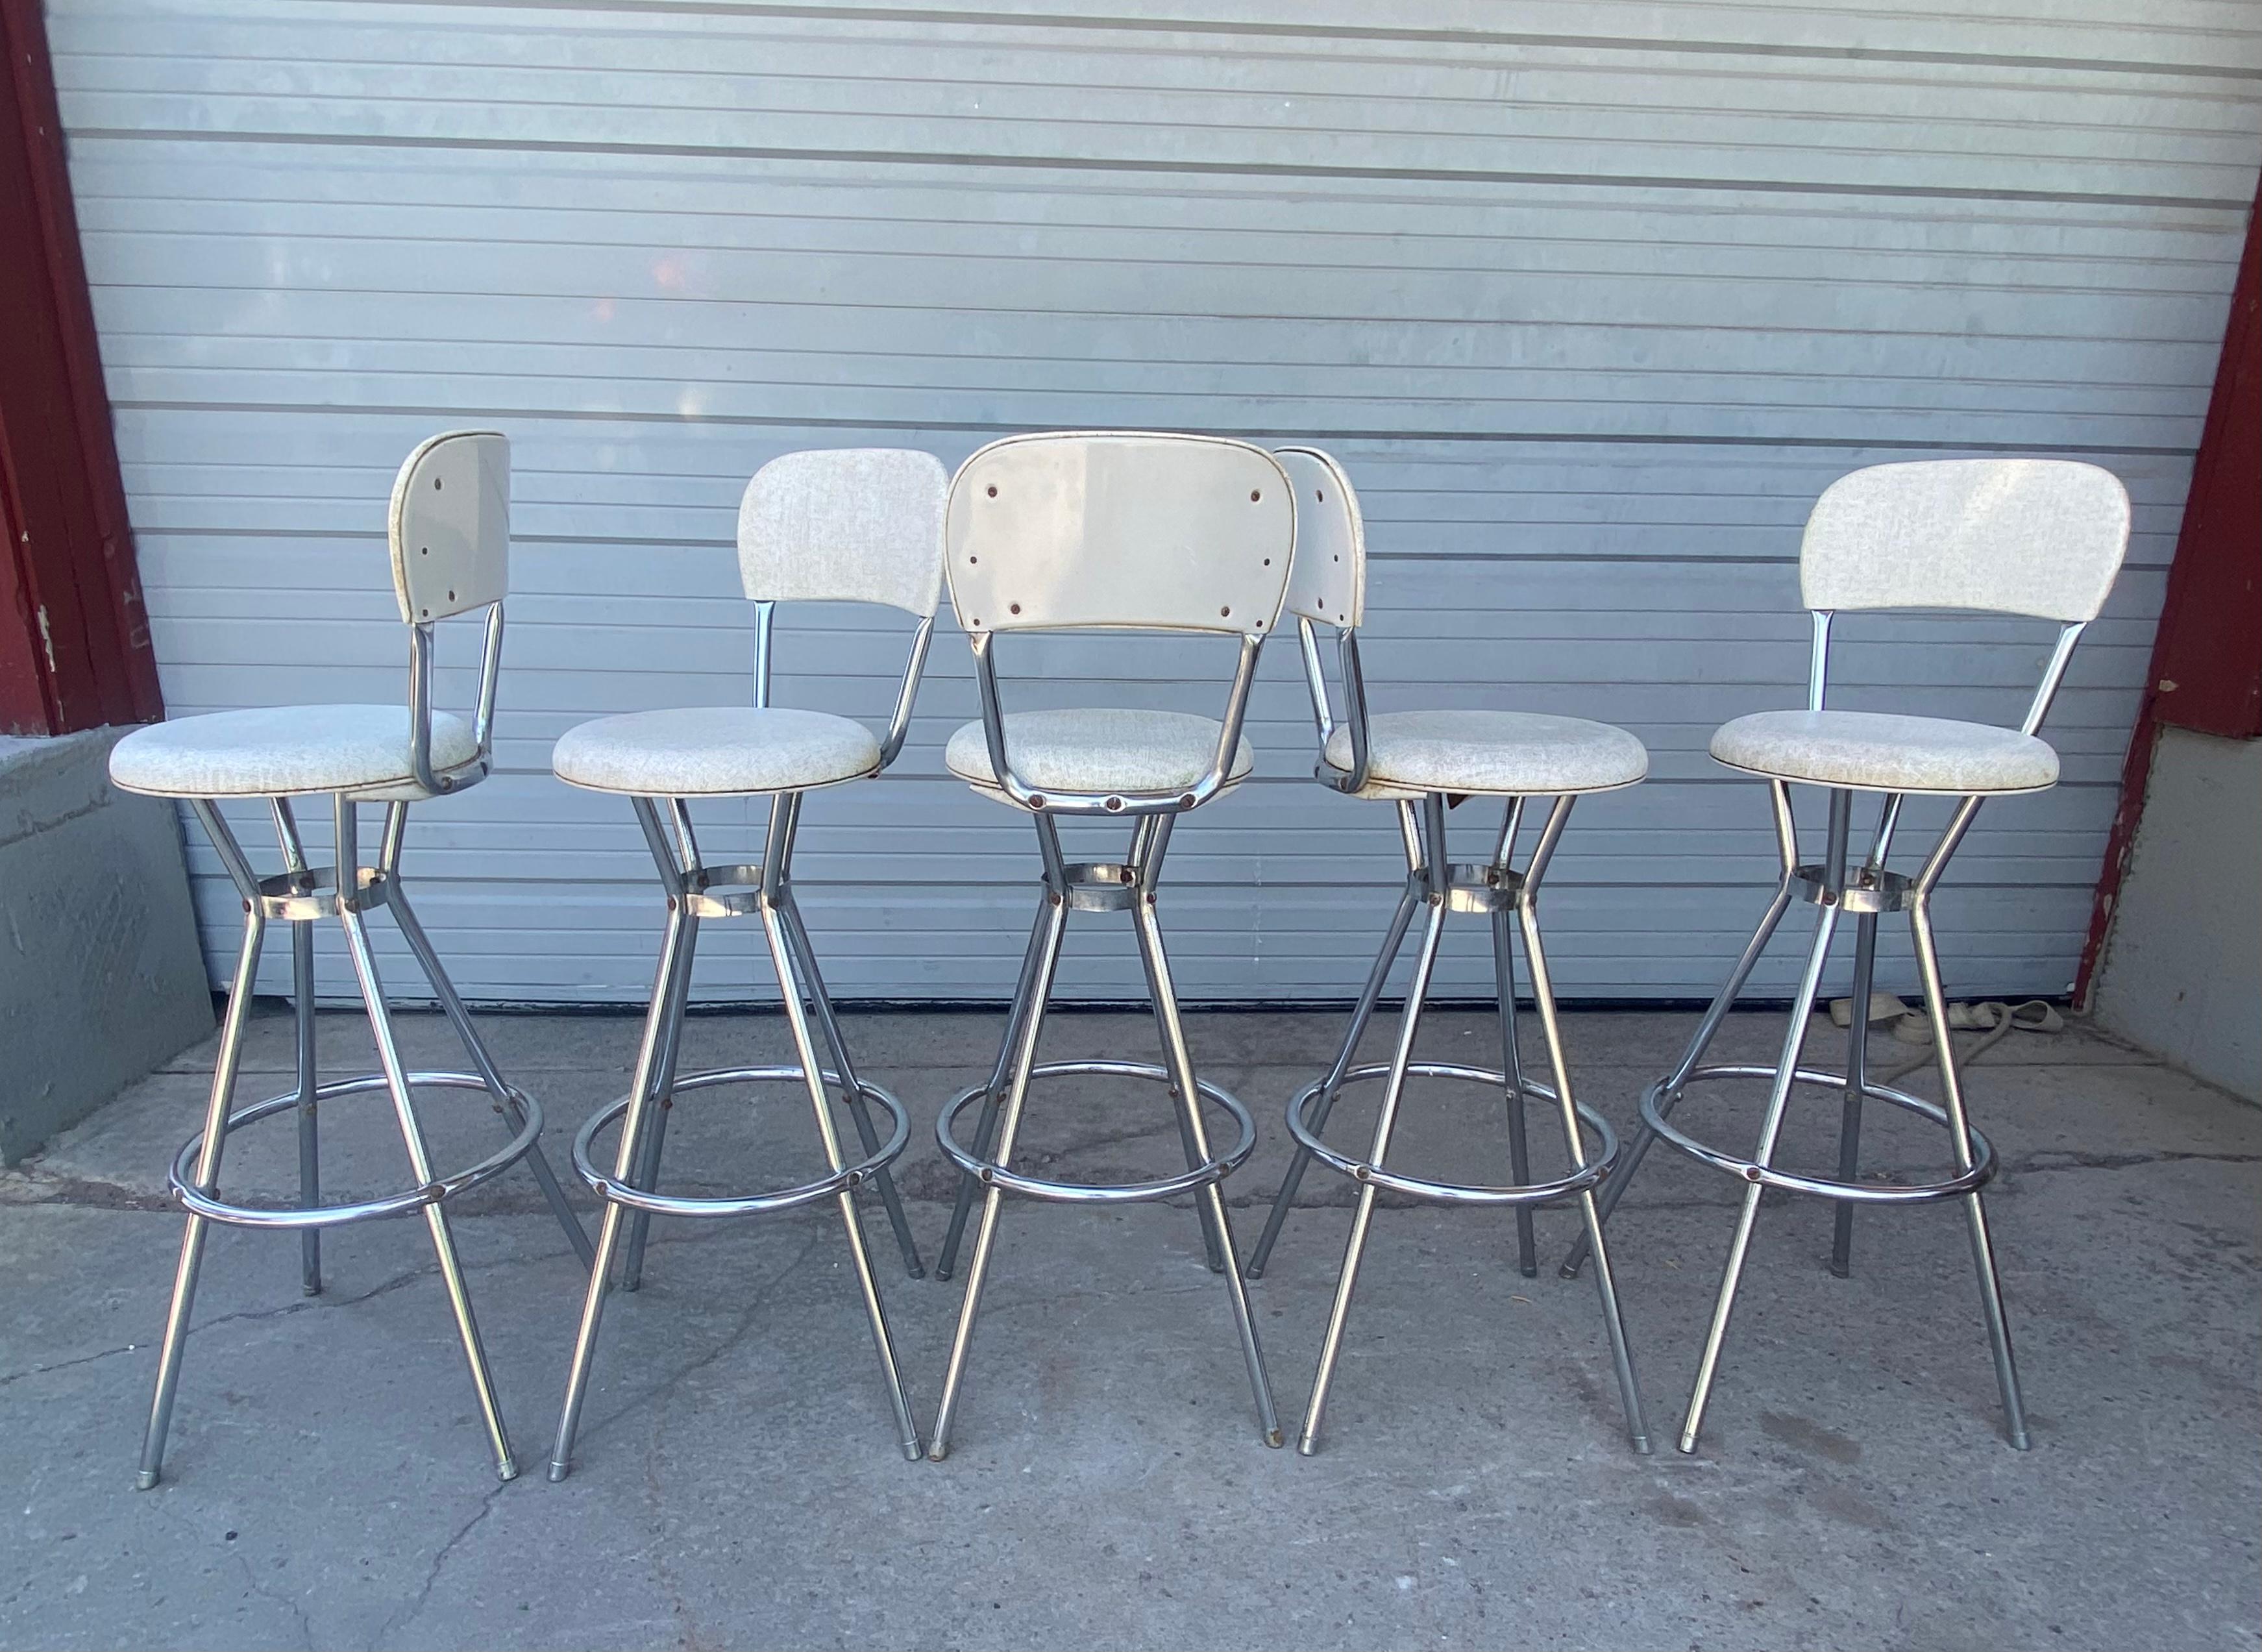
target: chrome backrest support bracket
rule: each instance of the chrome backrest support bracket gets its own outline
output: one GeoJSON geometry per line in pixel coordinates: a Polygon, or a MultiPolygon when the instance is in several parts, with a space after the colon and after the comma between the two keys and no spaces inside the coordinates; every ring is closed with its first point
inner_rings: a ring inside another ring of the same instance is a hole
{"type": "Polygon", "coordinates": [[[1231,776],[1231,764],[1241,740],[1248,703],[1264,639],[1254,632],[1240,634],[1240,653],[1221,725],[1221,738],[1207,770],[1189,787],[1166,793],[1082,792],[1035,790],[1013,768],[1005,746],[1005,717],[996,670],[994,631],[985,629],[969,633],[982,715],[986,754],[998,789],[1012,802],[1035,813],[1129,817],[1179,812],[1199,806],[1222,790],[1231,776]]]}
{"type": "MultiPolygon", "coordinates": [[[[433,765],[434,680],[436,621],[417,621],[410,626],[409,699],[411,775],[427,797],[446,795],[462,783],[459,774],[438,774],[433,765]]],[[[504,631],[504,606],[499,602],[489,605],[473,720],[476,756],[472,767],[475,776],[483,776],[491,767],[493,725],[504,631]]]]}

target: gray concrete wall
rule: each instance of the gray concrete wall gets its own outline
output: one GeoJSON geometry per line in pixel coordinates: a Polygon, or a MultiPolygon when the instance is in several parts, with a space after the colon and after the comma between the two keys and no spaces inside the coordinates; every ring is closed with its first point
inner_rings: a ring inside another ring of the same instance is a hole
{"type": "Polygon", "coordinates": [[[2104,1027],[2251,1100],[2262,1101],[2262,741],[2231,740],[2172,728],[2162,731],[2143,813],[2099,978],[2094,1011],[2104,1027]]]}
{"type": "Polygon", "coordinates": [[[106,781],[107,753],[124,730],[105,729],[47,739],[0,739],[0,1163],[12,1164],[213,1029],[213,1008],[190,901],[178,819],[170,804],[116,792],[106,781]]]}

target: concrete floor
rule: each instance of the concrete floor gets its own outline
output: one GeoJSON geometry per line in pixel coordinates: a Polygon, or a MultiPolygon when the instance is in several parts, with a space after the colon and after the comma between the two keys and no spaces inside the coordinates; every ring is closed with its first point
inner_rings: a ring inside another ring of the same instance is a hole
{"type": "MultiPolygon", "coordinates": [[[[1203,1269],[1191,1208],[1010,1206],[950,1461],[911,1465],[897,1454],[838,1229],[827,1214],[659,1227],[644,1291],[612,1300],[574,1475],[543,1478],[580,1281],[559,1232],[518,1172],[464,1200],[456,1223],[525,1475],[496,1482],[419,1221],[333,1233],[326,1293],[303,1299],[294,1238],[221,1230],[210,1249],[162,1487],[131,1490],[179,1218],[161,1196],[162,1168],[198,1115],[208,1048],[188,1052],[0,1184],[0,1645],[10,1647],[962,1646],[2253,1647],[2262,1636],[2257,1225],[2262,1114],[2078,1027],[2055,1039],[2018,1034],[1972,1071],[1972,1101],[2009,1167],[1991,1196],[2036,1443],[2006,1448],[1961,1222],[1949,1208],[1864,1216],[1852,1280],[1827,1274],[1828,1207],[1769,1200],[1699,1455],[1671,1450],[1738,1191],[1718,1175],[1660,1152],[1612,1230],[1629,1325],[1661,1449],[1647,1459],[1626,1449],[1592,1286],[1554,1275],[1575,1217],[1543,1212],[1541,1277],[1519,1276],[1506,1216],[1401,1208],[1380,1215],[1319,1457],[1260,1445],[1221,1284],[1203,1269]]],[[[871,1013],[849,1021],[863,1064],[918,1115],[903,1180],[931,1260],[951,1187],[926,1129],[935,1107],[990,1059],[998,1017],[871,1013]]],[[[1264,1146],[1230,1186],[1245,1246],[1282,1165],[1280,1105],[1311,1073],[1336,1016],[1195,1015],[1197,1057],[1257,1111],[1264,1146]]],[[[1319,1172],[1255,1297],[1284,1421],[1300,1418],[1347,1222],[1348,1185],[1319,1172]]],[[[581,1117],[624,1087],[638,1028],[626,1019],[496,1017],[486,1023],[505,1066],[547,1106],[557,1162],[581,1117]]],[[[781,1092],[751,1120],[735,1092],[705,1092],[679,1108],[667,1178],[680,1191],[775,1185],[815,1162],[798,1097],[781,1092]]],[[[1031,1159],[1095,1179],[1164,1170],[1178,1149],[1156,1092],[1058,1085],[1032,1106],[1031,1159]]],[[[1691,1018],[1647,1013],[1574,1015],[1567,1042],[1584,1098],[1624,1126],[1691,1018]]],[[[1498,1119],[1478,1095],[1420,1086],[1395,1165],[1504,1179],[1498,1119]]],[[[958,1287],[904,1278],[875,1205],[867,1220],[921,1420],[932,1417],[958,1287]]],[[[326,1114],[328,1188],[374,1192],[399,1169],[382,1100],[359,1098],[326,1114]]],[[[285,1194],[296,1159],[282,1119],[236,1137],[227,1186],[239,1197],[285,1194]]],[[[782,1058],[774,1017],[696,1019],[693,1064],[782,1058]]],[[[1093,1013],[1055,1019],[1047,1056],[1150,1050],[1142,1021],[1093,1013]]],[[[427,1107],[436,1152],[466,1161],[494,1139],[494,1116],[438,1092],[427,1107]]],[[[1938,1138],[1898,1116],[1877,1121],[1869,1151],[1881,1172],[1937,1170],[1938,1138]]],[[[246,1100],[288,1087],[289,1021],[255,1021],[246,1100]]],[[[1445,1013],[1424,1028],[1424,1053],[1484,1060],[1493,1023],[1445,1013]]],[[[1691,1100],[1689,1118],[1725,1142],[1748,1139],[1754,1094],[1691,1100]]],[[[1833,1107],[1801,1107],[1787,1157],[1818,1168],[1832,1158],[1833,1107]]],[[[325,1015],[326,1068],[366,1068],[366,1030],[325,1015]]],[[[414,1063],[457,1065],[443,1022],[403,1017],[414,1063]]],[[[1759,1057],[1775,1029],[1756,1015],[1730,1023],[1726,1058],[1759,1057]]]]}

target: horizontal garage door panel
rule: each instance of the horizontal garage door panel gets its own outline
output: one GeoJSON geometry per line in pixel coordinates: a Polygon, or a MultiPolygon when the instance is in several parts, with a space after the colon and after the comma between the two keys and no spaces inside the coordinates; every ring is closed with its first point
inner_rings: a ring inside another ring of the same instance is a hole
{"type": "MultiPolygon", "coordinates": [[[[632,1003],[647,989],[659,919],[642,840],[623,804],[551,781],[549,743],[590,715],[745,698],[752,637],[731,543],[745,477],[775,454],[810,445],[918,445],[955,464],[991,436],[1028,427],[1140,425],[1327,443],[1359,481],[1373,550],[1367,660],[1377,708],[1502,705],[1612,719],[1650,745],[1651,782],[1581,805],[1550,882],[1553,963],[1567,995],[1610,1000],[1702,996],[1763,902],[1774,855],[1763,792],[1704,756],[1718,721],[1799,700],[1806,649],[1794,566],[1801,522],[1819,491],[1862,464],[1976,451],[2084,457],[2122,476],[2136,506],[2129,564],[2049,722],[2065,770],[2057,791],[1990,805],[1958,860],[1940,920],[1956,992],[2060,992],[2077,958],[2208,396],[2262,138],[2262,26],[2228,0],[2058,0],[2020,11],[1581,3],[1551,9],[1214,0],[1171,17],[1079,0],[966,8],[54,0],[49,22],[90,280],[155,644],[171,710],[400,696],[405,662],[384,563],[384,497],[401,453],[436,428],[492,426],[514,438],[514,588],[494,780],[419,812],[407,862],[423,917],[474,999],[632,1003]]],[[[847,998],[998,999],[1019,963],[1036,863],[1027,826],[947,778],[940,747],[976,707],[963,643],[946,617],[902,765],[883,782],[811,799],[799,869],[834,989],[847,998]]],[[[1309,711],[1289,648],[1268,657],[1250,712],[1257,777],[1178,834],[1167,917],[1190,997],[1338,1000],[1354,989],[1393,898],[1399,840],[1389,813],[1314,788],[1309,711]]],[[[2043,624],[1920,616],[1842,624],[1836,703],[2014,722],[2050,640],[2043,624]]],[[[1120,699],[1211,711],[1225,665],[1215,648],[1014,638],[1002,651],[1012,704],[1120,699]]],[[[877,719],[889,706],[907,628],[870,613],[819,606],[784,617],[780,698],[877,719]]],[[[1127,938],[1095,924],[1063,966],[1071,995],[1127,997],[1140,978],[1127,938]]],[[[766,997],[754,938],[712,926],[702,998],[766,997]]],[[[195,842],[191,862],[212,957],[233,950],[237,915],[214,856],[195,842]]],[[[755,805],[702,807],[717,852],[752,853],[755,805]]],[[[1458,937],[1441,965],[1450,992],[1482,989],[1483,948],[1458,937]]],[[[470,636],[445,639],[443,696],[472,691],[470,636]]],[[[1754,991],[1790,992],[1793,962],[1776,959],[1754,991]]],[[[389,979],[413,992],[406,954],[385,941],[389,979]]],[[[1905,945],[1887,942],[1886,977],[1913,981],[1905,945]]]]}

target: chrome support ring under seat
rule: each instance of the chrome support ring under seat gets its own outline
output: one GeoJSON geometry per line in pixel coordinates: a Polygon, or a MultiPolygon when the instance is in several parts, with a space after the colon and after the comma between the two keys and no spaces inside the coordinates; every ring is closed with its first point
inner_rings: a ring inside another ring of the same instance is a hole
{"type": "MultiPolygon", "coordinates": [[[[393,1194],[335,1205],[282,1208],[241,1206],[226,1202],[194,1187],[194,1166],[204,1145],[201,1131],[179,1150],[168,1179],[172,1195],[188,1210],[208,1219],[234,1225],[272,1230],[313,1229],[400,1216],[436,1203],[489,1179],[517,1162],[536,1144],[544,1124],[541,1108],[531,1098],[512,1086],[508,1092],[526,1116],[522,1129],[503,1148],[466,1169],[393,1194]]],[[[410,1088],[451,1088],[474,1091],[491,1099],[493,1093],[481,1078],[464,1073],[415,1072],[407,1075],[410,1088]]],[[[226,1128],[227,1134],[273,1115],[299,1107],[302,1099],[293,1092],[230,1114],[226,1128]]],[[[314,1092],[318,1101],[349,1094],[388,1091],[388,1080],[380,1073],[321,1084],[314,1092]]]]}
{"type": "MultiPolygon", "coordinates": [[[[1196,1078],[1201,1097],[1221,1108],[1234,1119],[1239,1134],[1228,1150],[1179,1173],[1138,1184],[1082,1185],[1048,1180],[1023,1174],[967,1150],[952,1134],[959,1115],[991,1093],[987,1083],[962,1091],[943,1107],[934,1131],[942,1151],[955,1165],[983,1183],[1056,1203],[1130,1203],[1158,1201],[1221,1181],[1247,1160],[1256,1145],[1254,1122],[1244,1104],[1221,1087],[1196,1078]]],[[[1104,1060],[1077,1060],[1042,1064],[1030,1070],[1030,1079],[1078,1075],[1131,1078],[1173,1085],[1171,1075],[1160,1065],[1104,1060]]]]}
{"type": "MultiPolygon", "coordinates": [[[[1692,1158],[1747,1182],[1849,1202],[1881,1205],[1920,1204],[1961,1197],[1976,1191],[1996,1175],[1999,1165],[1993,1147],[1977,1128],[1968,1129],[1974,1160],[1968,1170],[1937,1182],[1907,1185],[1858,1182],[1796,1173],[1751,1162],[1704,1144],[1672,1124],[1662,1107],[1662,1079],[1645,1090],[1639,1107],[1644,1122],[1664,1141],[1692,1158]]],[[[1900,1090],[1869,1082],[1862,1086],[1863,1096],[1893,1105],[1947,1128],[1950,1123],[1942,1107],[1900,1090]]],[[[1730,1064],[1701,1067],[1689,1073],[1682,1085],[1724,1078],[1776,1078],[1777,1069],[1769,1065],[1730,1064]]],[[[1793,1072],[1797,1083],[1822,1086],[1844,1094],[1846,1076],[1800,1066],[1793,1072]]]]}
{"type": "MultiPolygon", "coordinates": [[[[911,1119],[903,1101],[881,1086],[860,1079],[856,1087],[863,1098],[886,1109],[894,1124],[892,1134],[869,1158],[818,1180],[769,1193],[737,1196],[695,1196],[665,1195],[636,1188],[595,1165],[590,1152],[596,1135],[626,1113],[631,1099],[625,1095],[593,1115],[575,1136],[572,1163],[583,1182],[606,1201],[658,1215],[703,1217],[764,1214],[794,1208],[856,1188],[894,1162],[908,1143],[911,1119]]],[[[806,1086],[806,1073],[798,1064],[709,1070],[675,1077],[670,1095],[732,1083],[788,1082],[806,1086]]],[[[819,1079],[832,1091],[843,1087],[838,1073],[822,1069],[819,1079]]]]}
{"type": "MultiPolygon", "coordinates": [[[[1619,1153],[1619,1142],[1606,1119],[1583,1104],[1574,1104],[1581,1124],[1597,1136],[1601,1151],[1589,1163],[1560,1179],[1518,1186],[1488,1186],[1442,1182],[1395,1173],[1329,1147],[1310,1127],[1305,1115],[1326,1086],[1321,1079],[1300,1091],[1288,1104],[1287,1122],[1291,1136],[1319,1162],[1355,1180],[1433,1202],[1479,1206],[1537,1206],[1564,1201],[1599,1186],[1613,1169],[1619,1153]]],[[[1407,1065],[1407,1076],[1480,1082],[1503,1093],[1509,1086],[1504,1072],[1456,1064],[1416,1062],[1407,1065]]],[[[1390,1064],[1374,1064],[1346,1071],[1336,1089],[1388,1077],[1390,1064]]],[[[1560,1105],[1554,1088],[1528,1079],[1521,1086],[1524,1097],[1560,1105]]]]}
{"type": "Polygon", "coordinates": [[[303,923],[336,916],[342,912],[365,912],[389,904],[391,884],[381,868],[357,868],[354,892],[342,898],[338,894],[336,868],[319,868],[281,873],[259,879],[257,902],[262,916],[271,920],[303,923]]]}
{"type": "Polygon", "coordinates": [[[1825,868],[1817,863],[1797,867],[1791,876],[1802,886],[1804,900],[1812,905],[1835,905],[1843,912],[1856,914],[1876,914],[1905,909],[1915,882],[1905,875],[1874,867],[1848,868],[1841,886],[1833,895],[1825,868]]]}

